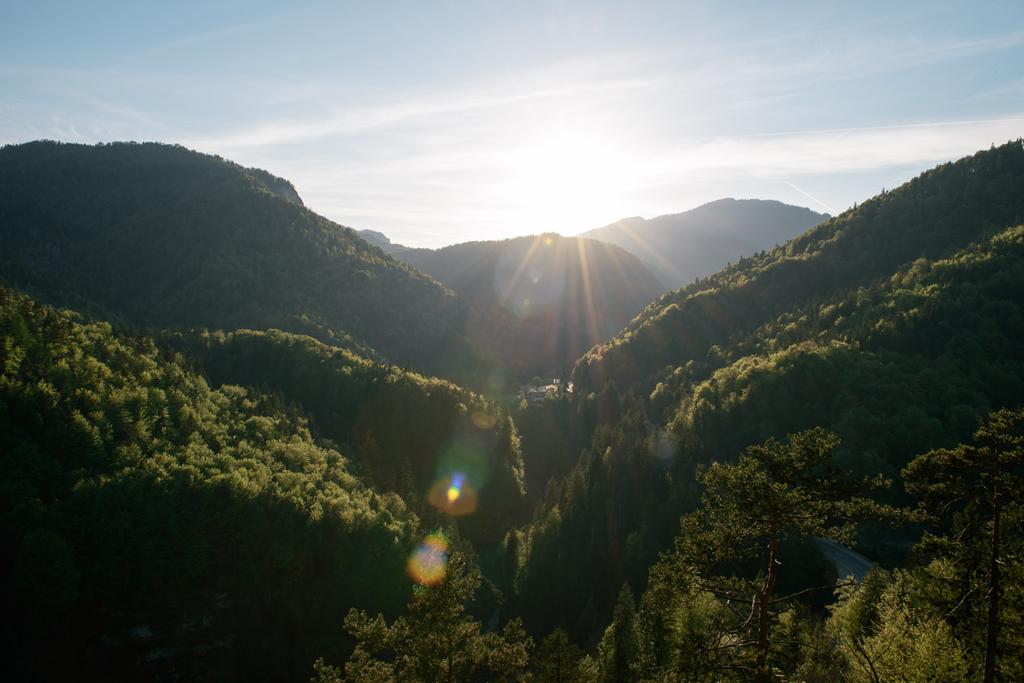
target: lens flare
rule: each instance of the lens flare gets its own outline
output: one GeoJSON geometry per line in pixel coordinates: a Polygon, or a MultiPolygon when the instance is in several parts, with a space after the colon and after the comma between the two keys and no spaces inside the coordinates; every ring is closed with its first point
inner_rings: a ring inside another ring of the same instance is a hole
{"type": "Polygon", "coordinates": [[[492,452],[494,448],[496,436],[494,432],[487,432],[473,428],[465,430],[458,439],[445,447],[437,460],[435,472],[435,481],[450,481],[457,475],[461,475],[466,486],[476,491],[482,491],[491,478],[494,465],[492,452]]]}
{"type": "Polygon", "coordinates": [[[471,414],[471,420],[476,427],[483,430],[487,430],[493,428],[497,421],[496,416],[492,413],[482,410],[474,410],[471,414]]]}
{"type": "Polygon", "coordinates": [[[455,472],[450,475],[439,480],[432,486],[428,495],[428,501],[437,509],[451,516],[462,516],[470,514],[476,510],[477,498],[475,490],[470,486],[464,473],[460,472],[455,472]]]}
{"type": "Polygon", "coordinates": [[[426,536],[423,541],[411,555],[407,564],[407,574],[416,582],[425,586],[433,586],[438,584],[445,578],[448,560],[448,542],[446,537],[438,531],[426,536]]]}
{"type": "Polygon", "coordinates": [[[651,453],[655,465],[662,469],[668,469],[674,460],[678,449],[675,437],[667,430],[659,433],[654,441],[651,453]]]}
{"type": "Polygon", "coordinates": [[[453,503],[460,497],[462,489],[465,483],[465,478],[463,474],[459,473],[455,473],[452,477],[452,480],[447,491],[447,498],[449,503],[453,503]]]}

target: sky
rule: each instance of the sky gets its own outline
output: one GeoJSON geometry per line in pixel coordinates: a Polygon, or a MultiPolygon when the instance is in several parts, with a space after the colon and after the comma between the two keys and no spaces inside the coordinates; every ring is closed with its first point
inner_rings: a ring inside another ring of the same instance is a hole
{"type": "Polygon", "coordinates": [[[570,235],[630,216],[652,217],[686,210],[722,197],[775,199],[834,214],[941,163],[1024,135],[1024,1],[1006,2],[574,2],[145,2],[0,1],[0,145],[46,139],[88,143],[125,140],[173,142],[291,179],[308,207],[344,225],[381,231],[400,244],[434,247],[457,242],[553,231],[570,235]]]}

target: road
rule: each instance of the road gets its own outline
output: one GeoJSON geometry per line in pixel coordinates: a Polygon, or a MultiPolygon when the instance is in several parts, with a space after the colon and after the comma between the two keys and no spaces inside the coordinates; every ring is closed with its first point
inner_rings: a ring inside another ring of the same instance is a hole
{"type": "Polygon", "coordinates": [[[815,538],[816,543],[822,552],[835,566],[840,579],[853,575],[858,582],[862,581],[867,572],[874,566],[874,562],[860,554],[830,539],[822,538],[815,538]]]}

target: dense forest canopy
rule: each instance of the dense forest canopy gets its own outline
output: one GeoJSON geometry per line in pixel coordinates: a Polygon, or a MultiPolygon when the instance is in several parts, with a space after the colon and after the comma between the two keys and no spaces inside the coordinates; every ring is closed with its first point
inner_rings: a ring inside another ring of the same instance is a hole
{"type": "Polygon", "coordinates": [[[448,381],[373,362],[311,338],[278,331],[239,330],[231,333],[165,334],[160,339],[162,345],[184,354],[213,385],[258,383],[258,387],[303,412],[315,433],[330,439],[354,459],[353,465],[365,481],[378,491],[398,493],[420,517],[437,524],[447,518],[433,507],[424,494],[435,482],[450,480],[458,471],[469,476],[465,484],[480,496],[474,515],[459,520],[466,538],[484,544],[497,542],[510,525],[524,516],[524,468],[516,428],[507,412],[493,402],[448,381]]]}
{"type": "Polygon", "coordinates": [[[339,646],[331,631],[336,617],[351,605],[396,611],[410,590],[401,570],[420,524],[398,495],[376,493],[351,473],[349,459],[312,435],[304,417],[275,408],[272,396],[233,385],[213,389],[175,354],[165,355],[148,339],[115,334],[107,324],[83,322],[74,314],[49,308],[5,288],[0,291],[0,453],[2,464],[3,585],[11,611],[4,623],[5,667],[18,679],[49,679],[64,676],[302,677],[314,657],[339,646]]]}
{"type": "Polygon", "coordinates": [[[278,328],[306,334],[365,353],[378,352],[393,362],[424,367],[461,342],[452,336],[459,315],[457,300],[437,282],[395,261],[344,228],[304,208],[290,184],[263,171],[246,169],[217,157],[199,154],[174,145],[121,143],[95,146],[37,142],[0,148],[0,231],[5,247],[0,256],[0,277],[48,302],[91,311],[105,318],[145,327],[278,328]]]}
{"type": "Polygon", "coordinates": [[[207,679],[653,681],[996,681],[1024,676],[1024,487],[1024,147],[1019,140],[934,169],[792,239],[652,301],[619,334],[606,338],[658,289],[638,260],[613,247],[550,235],[498,243],[473,243],[423,255],[426,276],[307,209],[287,180],[173,146],[28,144],[0,149],[0,273],[14,288],[0,285],[0,518],[2,586],[11,612],[5,626],[3,669],[14,680],[72,677],[207,679]],[[497,395],[533,367],[571,377],[575,391],[550,391],[538,401],[497,395]],[[848,544],[879,565],[858,580],[844,578],[821,549],[824,537],[848,544]],[[485,387],[491,395],[395,363],[485,387]]]}
{"type": "MultiPolygon", "coordinates": [[[[575,367],[577,423],[569,449],[584,452],[559,486],[550,488],[532,523],[508,539],[515,555],[507,589],[517,594],[517,613],[530,629],[566,628],[575,639],[592,640],[610,614],[624,580],[639,594],[651,565],[678,532],[678,517],[699,505],[698,470],[712,461],[733,459],[747,446],[821,425],[840,435],[835,459],[853,473],[891,477],[895,486],[880,496],[887,502],[908,503],[899,472],[916,453],[967,441],[983,415],[994,408],[1019,406],[1024,392],[1024,318],[1020,294],[1024,289],[1024,195],[1014,190],[1024,182],[1024,147],[1017,141],[938,168],[821,225],[776,250],[744,260],[709,279],[662,297],[611,341],[593,348],[575,367]]],[[[890,563],[902,561],[914,539],[912,529],[896,533],[868,525],[860,533],[861,548],[871,557],[890,563]]]]}
{"type": "Polygon", "coordinates": [[[93,146],[36,142],[0,148],[0,233],[6,246],[0,257],[0,277],[50,303],[88,311],[102,318],[145,328],[282,329],[484,389],[502,394],[534,375],[562,375],[586,349],[612,336],[664,289],[635,256],[603,243],[549,235],[489,243],[470,243],[441,250],[404,250],[398,261],[347,229],[308,210],[288,180],[172,145],[119,143],[93,146]]]}

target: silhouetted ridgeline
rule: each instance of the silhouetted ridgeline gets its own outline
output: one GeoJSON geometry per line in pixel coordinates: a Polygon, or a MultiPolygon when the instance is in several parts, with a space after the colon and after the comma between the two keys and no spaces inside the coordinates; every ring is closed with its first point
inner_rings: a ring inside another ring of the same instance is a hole
{"type": "Polygon", "coordinates": [[[0,148],[0,277],[48,302],[94,312],[101,317],[147,327],[192,326],[221,329],[278,327],[368,352],[368,346],[396,363],[423,367],[459,343],[451,337],[459,312],[453,296],[432,280],[391,259],[359,238],[356,233],[305,209],[290,184],[263,171],[246,169],[221,159],[169,145],[120,143],[94,146],[37,142],[0,148]]]}
{"type": "Polygon", "coordinates": [[[390,248],[395,257],[428,274],[460,295],[468,306],[464,332],[478,347],[490,350],[496,367],[512,373],[520,382],[535,375],[563,374],[588,348],[614,335],[664,290],[643,262],[620,248],[593,240],[545,234],[497,241],[468,242],[438,249],[390,248]]]}
{"type": "Polygon", "coordinates": [[[626,218],[604,227],[591,230],[580,235],[620,246],[644,260],[663,282],[666,289],[675,289],[712,274],[730,263],[786,242],[829,217],[809,209],[766,200],[739,200],[727,198],[708,203],[682,213],[665,215],[650,219],[635,217],[626,218]]]}

